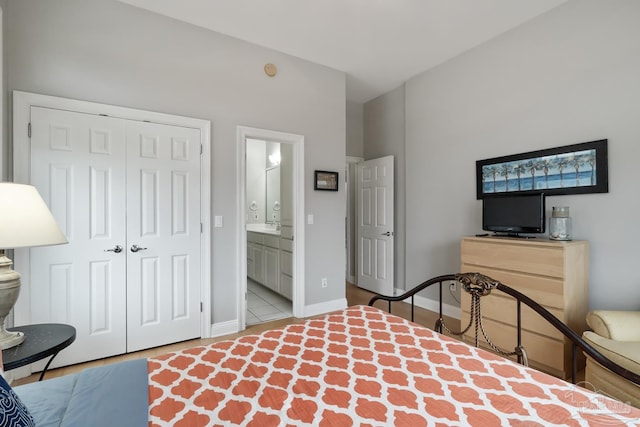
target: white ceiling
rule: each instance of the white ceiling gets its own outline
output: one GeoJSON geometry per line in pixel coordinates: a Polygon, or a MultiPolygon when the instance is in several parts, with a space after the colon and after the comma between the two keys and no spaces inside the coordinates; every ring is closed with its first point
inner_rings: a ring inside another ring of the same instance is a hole
{"type": "Polygon", "coordinates": [[[397,87],[410,78],[444,62],[563,3],[568,0],[119,0],[129,4],[165,15],[243,40],[343,71],[347,74],[347,99],[357,102],[365,102],[397,87]]]}

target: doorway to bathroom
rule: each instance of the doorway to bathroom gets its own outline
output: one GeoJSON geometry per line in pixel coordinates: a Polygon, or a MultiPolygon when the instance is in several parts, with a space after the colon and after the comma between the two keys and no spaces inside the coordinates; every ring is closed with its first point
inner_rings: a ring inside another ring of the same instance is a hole
{"type": "Polygon", "coordinates": [[[246,143],[246,204],[248,211],[246,218],[247,242],[247,282],[246,325],[252,325],[293,316],[292,301],[293,290],[292,269],[293,251],[291,226],[286,224],[283,231],[282,218],[292,218],[292,182],[291,178],[293,146],[277,142],[247,138],[246,143]]]}
{"type": "Polygon", "coordinates": [[[303,136],[239,126],[238,138],[241,160],[239,182],[239,210],[242,215],[239,246],[241,250],[240,260],[245,260],[240,270],[241,282],[239,300],[239,316],[240,330],[246,326],[292,316],[302,317],[304,309],[304,279],[303,192],[303,136]]]}

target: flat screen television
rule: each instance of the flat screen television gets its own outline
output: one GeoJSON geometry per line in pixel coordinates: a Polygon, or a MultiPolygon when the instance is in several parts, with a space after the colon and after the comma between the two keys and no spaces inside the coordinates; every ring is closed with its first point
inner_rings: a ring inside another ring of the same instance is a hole
{"type": "Polygon", "coordinates": [[[509,195],[489,197],[483,199],[483,210],[482,212],[483,230],[510,235],[517,235],[520,233],[544,233],[546,220],[545,217],[545,195],[542,193],[518,195],[509,195]]]}

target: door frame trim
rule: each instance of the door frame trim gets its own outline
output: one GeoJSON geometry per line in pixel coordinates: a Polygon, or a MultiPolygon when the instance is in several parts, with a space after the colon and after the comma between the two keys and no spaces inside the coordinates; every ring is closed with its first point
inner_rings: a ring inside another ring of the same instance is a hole
{"type": "Polygon", "coordinates": [[[293,276],[294,280],[292,308],[294,317],[304,317],[305,289],[305,247],[304,224],[305,213],[304,204],[304,136],[295,134],[244,126],[237,126],[237,172],[237,209],[238,213],[237,232],[238,239],[237,244],[238,285],[237,286],[238,328],[243,331],[246,327],[246,301],[245,297],[247,290],[247,253],[246,212],[246,139],[255,139],[291,144],[294,150],[293,181],[293,200],[295,212],[294,216],[293,233],[294,237],[293,244],[294,249],[293,276]]]}
{"type": "Polygon", "coordinates": [[[358,270],[358,256],[357,249],[358,245],[357,236],[357,226],[351,227],[351,221],[357,221],[358,204],[357,184],[357,164],[364,161],[364,157],[346,156],[345,170],[346,190],[346,205],[347,237],[347,256],[348,258],[346,262],[347,266],[346,279],[352,283],[357,284],[358,270]],[[356,174],[354,182],[350,182],[349,165],[356,165],[355,174],[356,174]],[[355,265],[351,266],[350,263],[351,254],[353,254],[355,265]],[[353,268],[354,273],[353,277],[349,275],[350,266],[353,268]],[[354,211],[351,211],[351,200],[353,200],[354,211]],[[353,247],[351,244],[351,236],[353,236],[353,247]]]}
{"type": "MultiPolygon", "coordinates": [[[[116,118],[138,121],[146,121],[159,124],[172,125],[200,129],[202,152],[200,157],[201,167],[200,215],[202,224],[202,231],[200,235],[201,279],[200,287],[202,307],[200,327],[201,337],[209,337],[211,329],[211,229],[210,225],[211,219],[211,122],[207,120],[98,103],[19,91],[13,91],[13,182],[30,184],[30,147],[28,129],[30,121],[30,110],[32,106],[65,110],[82,113],[105,115],[116,118]]],[[[30,268],[30,257],[28,249],[15,249],[14,260],[22,276],[21,296],[14,307],[14,323],[18,325],[31,324],[29,272],[30,268]]]]}

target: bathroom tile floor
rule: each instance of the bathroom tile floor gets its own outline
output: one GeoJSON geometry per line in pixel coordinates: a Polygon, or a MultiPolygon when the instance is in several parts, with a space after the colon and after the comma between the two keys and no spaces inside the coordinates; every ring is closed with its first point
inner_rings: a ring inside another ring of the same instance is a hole
{"type": "Polygon", "coordinates": [[[272,291],[268,288],[248,278],[247,291],[248,292],[246,325],[252,325],[284,318],[292,317],[292,302],[278,294],[272,291]]]}

